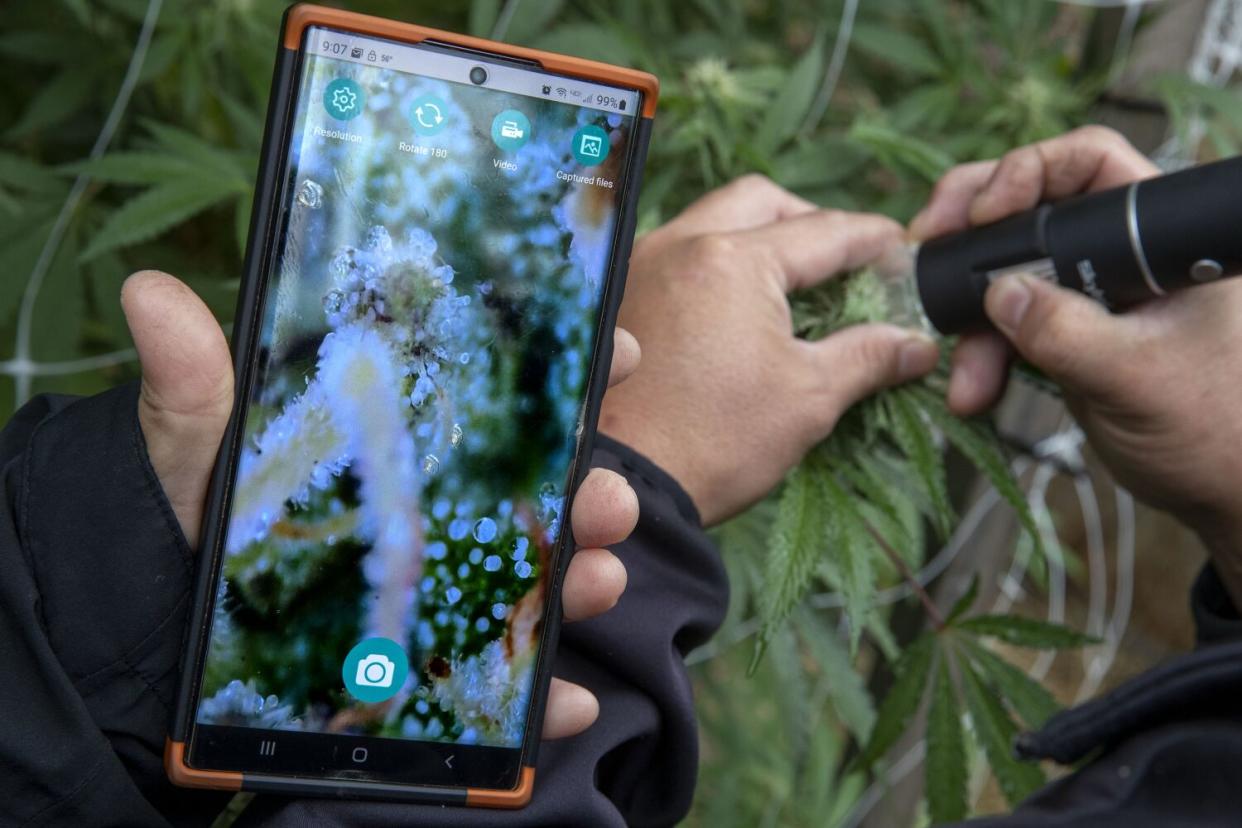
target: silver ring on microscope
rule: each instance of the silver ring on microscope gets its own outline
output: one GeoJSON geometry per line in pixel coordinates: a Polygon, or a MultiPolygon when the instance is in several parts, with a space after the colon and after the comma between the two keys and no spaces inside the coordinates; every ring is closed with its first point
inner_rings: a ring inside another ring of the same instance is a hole
{"type": "Polygon", "coordinates": [[[1128,231],[1133,254],[1148,287],[1157,296],[1163,296],[1167,293],[1156,281],[1142,245],[1137,213],[1137,193],[1139,182],[1135,182],[1128,188],[1126,200],[1126,215],[1128,231]]]}

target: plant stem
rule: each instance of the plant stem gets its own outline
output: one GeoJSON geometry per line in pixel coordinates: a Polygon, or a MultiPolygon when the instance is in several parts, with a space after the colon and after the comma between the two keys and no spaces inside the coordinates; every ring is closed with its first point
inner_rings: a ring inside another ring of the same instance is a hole
{"type": "Polygon", "coordinates": [[[913,572],[901,557],[870,522],[864,520],[865,527],[912,590],[918,596],[931,623],[937,632],[945,631],[947,625],[944,617],[925,588],[918,580],[913,572]]]}

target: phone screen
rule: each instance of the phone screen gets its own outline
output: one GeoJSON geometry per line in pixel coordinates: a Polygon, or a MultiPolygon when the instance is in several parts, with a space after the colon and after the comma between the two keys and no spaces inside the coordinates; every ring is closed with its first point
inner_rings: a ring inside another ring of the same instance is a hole
{"type": "Polygon", "coordinates": [[[389,778],[491,783],[508,775],[529,723],[549,575],[566,518],[565,504],[615,241],[638,94],[474,56],[312,27],[305,40],[289,142],[278,243],[266,284],[253,373],[229,501],[222,561],[191,741],[191,762],[206,767],[359,774],[389,778]],[[442,749],[414,754],[402,745],[440,745],[442,749]]]}

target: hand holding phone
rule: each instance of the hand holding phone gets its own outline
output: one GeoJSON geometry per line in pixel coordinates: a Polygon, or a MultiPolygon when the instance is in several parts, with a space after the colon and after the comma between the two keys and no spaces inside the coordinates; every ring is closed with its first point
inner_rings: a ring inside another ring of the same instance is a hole
{"type": "MultiPolygon", "coordinates": [[[[610,359],[611,332],[632,233],[636,180],[654,106],[655,81],[647,76],[304,5],[291,10],[278,65],[235,343],[239,401],[209,491],[196,607],[167,765],[179,784],[515,807],[528,800],[569,541],[565,518],[588,451],[610,359]],[[572,85],[573,97],[542,92],[572,85]]],[[[573,521],[579,543],[591,543],[590,527],[573,521]]]]}

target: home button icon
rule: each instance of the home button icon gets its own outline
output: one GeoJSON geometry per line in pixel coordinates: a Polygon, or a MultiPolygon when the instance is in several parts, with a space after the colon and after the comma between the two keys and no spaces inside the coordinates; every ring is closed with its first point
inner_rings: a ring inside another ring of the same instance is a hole
{"type": "Polygon", "coordinates": [[[365,763],[368,758],[368,750],[364,747],[355,747],[352,753],[352,761],[356,763],[365,763]]]}

